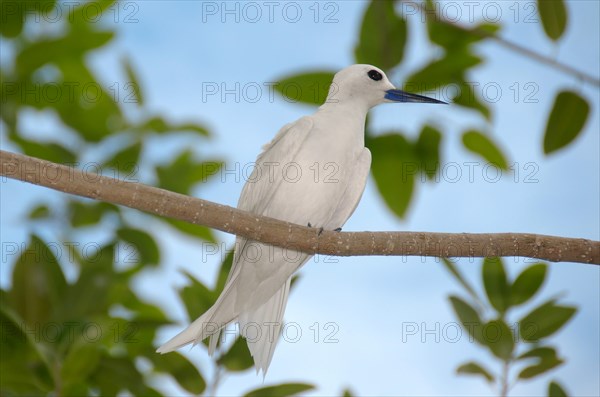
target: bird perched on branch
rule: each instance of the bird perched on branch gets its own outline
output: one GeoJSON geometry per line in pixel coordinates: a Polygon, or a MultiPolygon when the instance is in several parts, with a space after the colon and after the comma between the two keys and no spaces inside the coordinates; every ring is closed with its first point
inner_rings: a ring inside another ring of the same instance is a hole
{"type": "MultiPolygon", "coordinates": [[[[364,144],[364,130],[367,113],[374,106],[387,102],[445,103],[438,100],[397,90],[380,69],[372,65],[358,64],[345,68],[335,75],[325,103],[312,115],[303,117],[283,127],[257,158],[255,168],[243,188],[238,204],[238,209],[298,224],[329,230],[340,230],[357,206],[365,187],[371,164],[371,154],[364,144]]],[[[292,276],[312,255],[272,246],[237,237],[232,267],[223,291],[213,306],[189,326],[158,349],[158,353],[166,353],[210,337],[209,354],[214,353],[221,330],[230,323],[237,322],[242,336],[246,338],[257,372],[267,373],[280,333],[292,276]]]]}

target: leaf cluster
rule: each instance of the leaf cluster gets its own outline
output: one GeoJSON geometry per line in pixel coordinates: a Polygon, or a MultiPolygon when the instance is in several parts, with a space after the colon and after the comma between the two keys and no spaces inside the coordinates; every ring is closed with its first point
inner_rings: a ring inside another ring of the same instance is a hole
{"type": "MultiPolygon", "coordinates": [[[[141,273],[165,263],[164,255],[153,231],[171,227],[197,241],[215,241],[211,229],[137,213],[109,204],[68,197],[59,202],[43,198],[29,211],[27,219],[31,232],[28,244],[11,243],[7,258],[14,262],[10,287],[0,290],[0,320],[2,328],[0,375],[0,394],[5,395],[163,395],[156,382],[157,376],[170,377],[186,393],[199,394],[215,390],[217,381],[179,352],[157,355],[155,339],[158,329],[172,323],[161,307],[141,297],[134,287],[141,273]],[[43,231],[44,239],[33,232],[43,231]],[[83,245],[87,235],[92,241],[83,245]]],[[[163,156],[174,160],[155,164],[143,155],[152,146],[176,139],[189,141],[191,146],[200,147],[211,133],[196,121],[171,121],[147,109],[142,83],[130,59],[124,57],[121,63],[125,83],[104,84],[87,62],[89,56],[110,46],[116,32],[105,28],[102,17],[115,1],[103,1],[83,10],[87,3],[76,3],[68,17],[52,26],[52,34],[37,35],[27,28],[28,22],[60,5],[50,1],[13,3],[10,13],[3,15],[0,33],[15,55],[5,58],[0,73],[2,101],[0,113],[9,141],[27,155],[74,166],[87,172],[91,181],[98,172],[128,182],[144,181],[172,191],[189,194],[216,175],[223,163],[220,159],[200,159],[197,153],[187,149],[164,152],[163,156]],[[22,130],[23,120],[33,112],[54,117],[56,132],[47,136],[22,130]],[[101,15],[90,15],[91,10],[98,11],[101,15]],[[90,164],[88,158],[101,159],[90,164]]],[[[192,318],[197,317],[213,303],[224,284],[232,260],[229,254],[221,268],[214,291],[188,274],[189,283],[178,293],[192,318]]],[[[214,363],[219,371],[236,372],[248,370],[253,364],[246,345],[239,337],[214,363]]],[[[290,383],[250,391],[247,395],[291,395],[313,389],[308,383],[290,383]]]]}
{"type": "MultiPolygon", "coordinates": [[[[360,26],[357,43],[354,49],[354,62],[373,64],[392,74],[404,67],[406,49],[409,42],[410,25],[416,21],[420,26],[424,17],[427,36],[434,56],[423,65],[404,76],[403,89],[414,92],[429,93],[438,90],[446,95],[442,99],[478,117],[482,126],[464,126],[460,141],[467,151],[503,171],[510,171],[508,156],[488,131],[493,129],[493,107],[480,97],[471,75],[485,60],[476,53],[476,48],[497,38],[502,25],[489,23],[476,23],[466,26],[445,19],[438,10],[439,3],[428,0],[420,5],[412,4],[420,10],[420,15],[402,15],[396,1],[371,1],[367,6],[360,26]]],[[[396,216],[403,218],[407,215],[419,181],[435,182],[442,163],[443,139],[447,132],[440,126],[427,123],[420,127],[421,131],[417,142],[410,142],[403,131],[390,131],[375,135],[368,123],[366,145],[371,150],[373,159],[372,174],[379,192],[387,206],[396,216]]],[[[550,154],[569,145],[582,132],[589,115],[590,107],[587,100],[572,90],[562,90],[557,94],[545,128],[542,143],[543,153],[550,154]]],[[[319,106],[325,101],[330,88],[335,95],[335,88],[330,87],[335,71],[329,70],[312,70],[280,78],[275,90],[289,101],[319,106]],[[291,95],[286,88],[294,85],[296,95],[291,95]]],[[[567,12],[562,0],[550,1],[539,0],[537,4],[544,31],[551,40],[559,40],[567,26],[567,12]]]]}
{"type": "Polygon", "coordinates": [[[481,363],[472,360],[457,367],[457,373],[481,376],[490,383],[499,383],[501,394],[505,395],[509,387],[520,381],[533,378],[546,373],[564,363],[564,359],[559,356],[556,348],[547,343],[547,339],[560,330],[573,316],[577,311],[576,307],[559,304],[557,298],[553,298],[539,305],[531,307],[531,302],[538,293],[546,278],[547,272],[547,264],[537,263],[526,268],[513,280],[508,279],[503,261],[499,258],[487,258],[483,261],[481,276],[485,294],[484,300],[460,273],[455,265],[448,259],[443,260],[445,267],[461,285],[468,298],[451,295],[449,299],[456,316],[468,334],[470,339],[489,352],[499,362],[502,369],[501,374],[496,374],[481,363]],[[521,306],[530,307],[525,314],[515,319],[510,313],[521,306]],[[514,380],[510,379],[511,373],[518,369],[514,380]]]}

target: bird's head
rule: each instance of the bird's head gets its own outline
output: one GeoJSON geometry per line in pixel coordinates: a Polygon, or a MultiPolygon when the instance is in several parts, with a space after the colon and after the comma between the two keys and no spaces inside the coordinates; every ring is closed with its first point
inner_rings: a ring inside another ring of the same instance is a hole
{"type": "Polygon", "coordinates": [[[382,70],[374,66],[365,64],[355,64],[344,69],[335,74],[327,99],[326,103],[346,103],[351,102],[368,109],[382,103],[388,102],[417,103],[445,103],[445,102],[424,96],[410,93],[396,89],[382,70]]]}

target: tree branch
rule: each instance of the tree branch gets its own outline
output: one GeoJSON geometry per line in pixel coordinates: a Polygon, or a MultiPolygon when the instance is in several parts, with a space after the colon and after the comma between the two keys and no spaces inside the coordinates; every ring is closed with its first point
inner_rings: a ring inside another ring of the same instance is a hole
{"type": "Polygon", "coordinates": [[[259,242],[309,253],[342,256],[390,255],[399,256],[468,257],[512,256],[536,258],[544,260],[600,264],[600,242],[590,240],[521,233],[473,234],[460,234],[417,232],[344,232],[324,231],[319,236],[318,229],[301,226],[254,214],[241,210],[138,183],[128,182],[83,171],[78,169],[15,153],[0,151],[0,167],[2,176],[46,187],[63,192],[133,208],[161,216],[172,218],[242,236],[259,242]]]}

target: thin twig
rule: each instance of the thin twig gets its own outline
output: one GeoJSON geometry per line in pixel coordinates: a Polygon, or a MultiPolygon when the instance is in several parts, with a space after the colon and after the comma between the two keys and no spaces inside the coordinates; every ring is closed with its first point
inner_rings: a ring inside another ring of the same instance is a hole
{"type": "MultiPolygon", "coordinates": [[[[548,65],[576,77],[581,80],[586,81],[600,87],[600,78],[593,76],[574,67],[559,61],[549,56],[542,54],[531,49],[496,35],[497,34],[478,28],[468,29],[468,31],[482,38],[487,38],[493,40],[504,47],[527,57],[548,65]]],[[[419,3],[414,3],[423,14],[425,18],[431,18],[430,11],[426,9],[426,5],[419,3]]],[[[459,28],[466,29],[448,20],[436,12],[435,17],[437,21],[459,27],[459,28]]]]}
{"type": "Polygon", "coordinates": [[[492,39],[501,45],[520,54],[546,64],[557,69],[574,76],[581,80],[586,81],[597,86],[600,86],[600,79],[585,72],[584,72],[550,57],[534,51],[526,47],[480,29],[473,29],[472,32],[480,37],[492,39]]]}
{"type": "Polygon", "coordinates": [[[509,362],[510,361],[507,360],[503,361],[502,370],[501,380],[500,395],[502,397],[507,397],[508,395],[508,378],[509,366],[509,362]]]}

